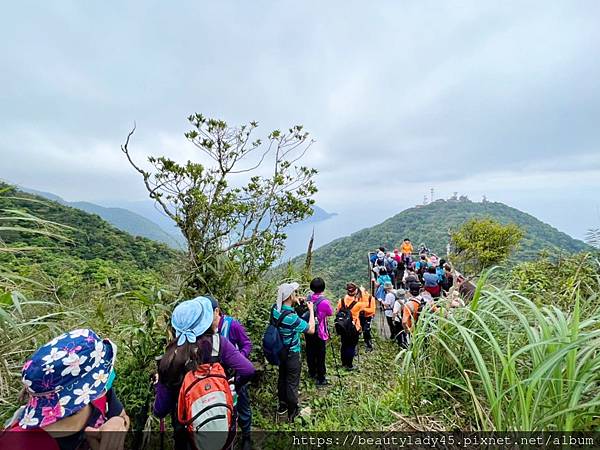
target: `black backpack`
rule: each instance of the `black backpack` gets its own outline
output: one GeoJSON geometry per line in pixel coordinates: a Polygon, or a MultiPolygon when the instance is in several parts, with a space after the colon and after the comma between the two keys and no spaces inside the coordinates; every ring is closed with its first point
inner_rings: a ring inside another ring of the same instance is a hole
{"type": "MultiPolygon", "coordinates": [[[[317,310],[318,306],[324,299],[325,298],[321,295],[316,302],[314,302],[313,306],[314,306],[315,328],[317,327],[318,323],[317,314],[317,310]]],[[[305,321],[308,322],[310,317],[310,314],[307,307],[306,306],[306,310],[302,312],[304,313],[298,315],[305,321]]],[[[309,295],[305,301],[309,301],[310,297],[309,295]]]]}
{"type": "Polygon", "coordinates": [[[344,298],[341,302],[342,307],[340,309],[336,314],[334,322],[335,329],[337,334],[342,337],[350,337],[354,336],[358,333],[354,324],[352,315],[351,311],[353,307],[357,304],[357,300],[354,300],[350,305],[346,305],[344,298]]]}

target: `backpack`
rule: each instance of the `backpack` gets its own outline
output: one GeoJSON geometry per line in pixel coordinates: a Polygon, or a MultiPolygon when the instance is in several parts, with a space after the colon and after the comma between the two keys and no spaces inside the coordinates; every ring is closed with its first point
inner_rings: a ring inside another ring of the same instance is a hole
{"type": "Polygon", "coordinates": [[[352,309],[359,301],[355,300],[349,305],[346,305],[345,301],[343,298],[341,302],[342,307],[340,309],[336,314],[334,322],[335,329],[337,334],[343,337],[351,337],[358,334],[353,319],[351,311],[352,309]]]}
{"type": "Polygon", "coordinates": [[[185,376],[179,392],[177,407],[177,415],[179,422],[183,424],[191,435],[191,440],[196,449],[215,448],[224,448],[229,445],[235,435],[234,396],[223,367],[220,363],[220,336],[216,334],[212,338],[213,346],[210,363],[199,364],[196,369],[189,371],[185,376]]]}
{"type": "MultiPolygon", "coordinates": [[[[324,296],[319,296],[318,300],[314,303],[314,308],[315,326],[315,330],[317,326],[318,325],[317,312],[317,308],[320,303],[324,300],[324,296]]],[[[307,308],[307,310],[300,316],[304,321],[308,322],[310,317],[310,313],[307,308]]],[[[310,302],[310,296],[308,296],[306,300],[310,302]]]]}
{"type": "Polygon", "coordinates": [[[271,310],[269,324],[263,336],[262,347],[264,356],[270,364],[279,366],[280,362],[280,354],[286,347],[279,331],[279,328],[285,317],[292,313],[292,311],[286,310],[287,311],[282,311],[277,322],[274,318],[274,314],[275,304],[271,310]]]}
{"type": "Polygon", "coordinates": [[[419,297],[411,297],[404,305],[404,307],[408,308],[411,313],[412,321],[412,326],[415,326],[418,320],[419,316],[422,311],[423,307],[423,300],[419,297]],[[416,311],[414,309],[414,305],[416,302],[418,305],[416,311]]]}

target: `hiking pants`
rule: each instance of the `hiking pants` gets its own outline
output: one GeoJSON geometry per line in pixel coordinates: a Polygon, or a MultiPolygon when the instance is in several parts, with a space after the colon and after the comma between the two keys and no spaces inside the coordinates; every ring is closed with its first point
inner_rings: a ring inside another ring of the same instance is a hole
{"type": "Polygon", "coordinates": [[[372,348],[371,326],[372,318],[373,317],[366,317],[361,315],[359,318],[360,320],[361,327],[363,331],[363,336],[365,344],[367,348],[372,348]]]}
{"type": "Polygon", "coordinates": [[[392,341],[395,337],[397,332],[395,324],[392,317],[386,316],[386,320],[389,328],[390,330],[390,339],[392,339],[392,341]]]}
{"type": "Polygon", "coordinates": [[[306,333],[306,357],[309,375],[320,382],[325,381],[326,369],[325,359],[326,355],[326,341],[322,340],[315,330],[315,333],[311,335],[306,333]]]}
{"type": "Polygon", "coordinates": [[[300,352],[288,352],[288,356],[282,359],[279,366],[278,389],[278,397],[280,409],[287,408],[289,418],[295,416],[298,408],[298,392],[300,379],[301,367],[300,352]]]}
{"type": "Polygon", "coordinates": [[[359,337],[357,333],[356,335],[348,337],[341,336],[341,358],[342,366],[347,367],[353,367],[353,360],[356,353],[356,347],[358,343],[359,337]]]}
{"type": "Polygon", "coordinates": [[[248,382],[238,388],[237,391],[238,396],[237,403],[238,423],[241,429],[244,436],[249,436],[251,431],[251,424],[252,418],[251,411],[249,394],[248,389],[248,382]]]}
{"type": "Polygon", "coordinates": [[[401,323],[398,322],[396,323],[397,331],[396,341],[400,348],[408,348],[408,335],[404,329],[403,328],[401,323]]]}

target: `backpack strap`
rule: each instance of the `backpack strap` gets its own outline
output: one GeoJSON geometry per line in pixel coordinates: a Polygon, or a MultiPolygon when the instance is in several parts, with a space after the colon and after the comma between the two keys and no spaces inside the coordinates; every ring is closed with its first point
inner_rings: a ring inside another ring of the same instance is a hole
{"type": "Polygon", "coordinates": [[[234,319],[230,316],[225,316],[223,319],[223,323],[221,328],[220,335],[228,340],[231,324],[234,319]]]}
{"type": "Polygon", "coordinates": [[[350,311],[352,310],[354,306],[358,303],[357,300],[355,300],[348,306],[346,306],[344,301],[344,306],[350,311]]]}
{"type": "MultiPolygon", "coordinates": [[[[293,311],[286,310],[286,311],[281,312],[279,317],[275,324],[274,324],[276,328],[280,328],[285,317],[291,314],[293,311]]],[[[294,325],[296,325],[295,323],[294,325]]]]}
{"type": "Polygon", "coordinates": [[[220,354],[221,345],[220,344],[220,335],[216,333],[212,335],[212,350],[211,357],[218,357],[220,354]]]}

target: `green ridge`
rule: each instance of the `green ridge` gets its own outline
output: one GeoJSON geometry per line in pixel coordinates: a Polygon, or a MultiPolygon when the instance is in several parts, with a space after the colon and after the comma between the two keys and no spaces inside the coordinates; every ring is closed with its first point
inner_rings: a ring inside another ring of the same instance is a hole
{"type": "MultiPolygon", "coordinates": [[[[422,242],[439,255],[445,255],[449,238],[448,229],[455,229],[471,217],[491,217],[503,223],[514,223],[525,229],[525,236],[520,244],[515,257],[522,260],[533,259],[542,251],[574,253],[590,249],[584,242],[575,239],[526,213],[498,202],[486,202],[478,203],[465,200],[438,200],[428,205],[410,208],[372,227],[364,229],[320,247],[313,254],[313,273],[324,275],[331,288],[337,293],[341,293],[346,282],[353,280],[364,284],[368,283],[366,263],[366,252],[382,245],[388,249],[398,247],[404,238],[410,238],[416,250],[422,242]]],[[[301,255],[292,261],[297,264],[303,264],[305,256],[301,255]]]]}

